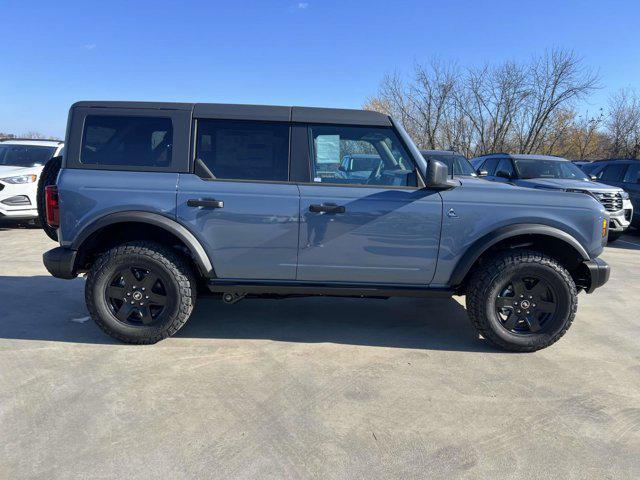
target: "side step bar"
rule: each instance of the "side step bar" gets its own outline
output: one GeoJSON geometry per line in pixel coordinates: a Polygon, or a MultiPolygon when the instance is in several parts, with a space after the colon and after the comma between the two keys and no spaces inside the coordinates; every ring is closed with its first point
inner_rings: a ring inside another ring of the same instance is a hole
{"type": "Polygon", "coordinates": [[[389,285],[355,284],[316,282],[229,280],[215,279],[209,281],[208,286],[209,290],[214,293],[229,293],[239,295],[277,295],[282,296],[293,295],[316,296],[359,297],[363,298],[370,297],[449,297],[454,294],[454,290],[438,288],[429,288],[422,285],[389,285]]]}

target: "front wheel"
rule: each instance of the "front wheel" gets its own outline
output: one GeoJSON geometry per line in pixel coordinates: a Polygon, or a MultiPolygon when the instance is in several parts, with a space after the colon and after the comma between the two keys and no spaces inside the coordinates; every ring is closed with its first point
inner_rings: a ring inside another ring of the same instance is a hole
{"type": "Polygon", "coordinates": [[[89,272],[85,288],[85,298],[90,315],[99,327],[109,335],[126,343],[151,344],[174,334],[186,323],[194,307],[196,298],[196,281],[190,268],[183,258],[175,251],[162,245],[148,242],[131,242],[111,249],[99,257],[89,272]]]}
{"type": "Polygon", "coordinates": [[[554,259],[535,251],[520,250],[507,252],[497,255],[478,268],[473,274],[470,280],[466,300],[468,315],[478,331],[486,340],[503,349],[521,352],[530,352],[544,348],[554,343],[564,335],[574,319],[577,307],[577,290],[574,282],[568,271],[554,259]]]}

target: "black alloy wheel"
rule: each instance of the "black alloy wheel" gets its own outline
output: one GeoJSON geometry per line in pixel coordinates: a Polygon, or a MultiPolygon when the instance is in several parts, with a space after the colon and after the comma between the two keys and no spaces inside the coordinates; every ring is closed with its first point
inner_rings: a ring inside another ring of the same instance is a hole
{"type": "Polygon", "coordinates": [[[111,312],[118,321],[129,326],[152,326],[158,323],[164,312],[171,309],[171,299],[167,291],[167,280],[162,278],[161,274],[147,268],[132,266],[123,266],[113,274],[105,290],[105,300],[111,312]]]}
{"type": "Polygon", "coordinates": [[[513,333],[525,335],[544,332],[548,327],[554,324],[556,314],[558,310],[557,303],[558,296],[551,284],[543,278],[527,274],[517,274],[508,280],[495,299],[495,309],[502,326],[506,330],[513,333]]]}

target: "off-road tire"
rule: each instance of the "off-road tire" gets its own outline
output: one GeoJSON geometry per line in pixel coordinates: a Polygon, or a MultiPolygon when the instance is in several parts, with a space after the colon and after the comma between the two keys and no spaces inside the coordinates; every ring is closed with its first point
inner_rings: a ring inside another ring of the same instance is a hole
{"type": "Polygon", "coordinates": [[[38,220],[47,236],[49,236],[53,241],[58,241],[57,230],[49,226],[46,221],[46,208],[44,188],[47,186],[56,184],[57,177],[61,168],[62,156],[58,156],[52,158],[46,163],[38,180],[36,200],[38,213],[38,220]]]}
{"type": "Polygon", "coordinates": [[[550,346],[562,337],[570,327],[577,311],[577,288],[569,272],[554,259],[539,252],[528,250],[514,250],[496,254],[478,267],[472,274],[468,284],[466,299],[467,312],[472,323],[482,337],[493,345],[506,350],[518,352],[531,352],[550,346]],[[546,276],[558,293],[558,314],[547,330],[537,333],[517,334],[505,329],[495,311],[495,300],[499,292],[501,279],[519,272],[532,272],[546,276]]]}
{"type": "Polygon", "coordinates": [[[196,279],[186,260],[176,251],[163,245],[151,242],[130,242],[111,249],[102,254],[94,263],[88,274],[85,289],[85,298],[88,309],[92,318],[101,329],[109,335],[125,343],[140,344],[153,344],[176,333],[188,320],[194,308],[196,299],[196,279]],[[166,317],[159,325],[142,325],[133,327],[120,322],[111,311],[105,297],[105,292],[110,279],[119,268],[133,265],[152,268],[162,273],[171,285],[167,285],[172,293],[173,304],[167,313],[166,317]]]}
{"type": "Polygon", "coordinates": [[[607,243],[612,243],[619,239],[623,234],[623,232],[608,231],[608,236],[607,243]]]}

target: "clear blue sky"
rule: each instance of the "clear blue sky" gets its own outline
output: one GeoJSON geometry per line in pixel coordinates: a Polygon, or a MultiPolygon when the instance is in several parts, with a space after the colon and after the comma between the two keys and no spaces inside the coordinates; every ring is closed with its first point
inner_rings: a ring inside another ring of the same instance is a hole
{"type": "Polygon", "coordinates": [[[68,107],[76,100],[97,99],[225,102],[346,107],[358,107],[375,91],[383,74],[393,70],[409,72],[414,62],[426,61],[434,55],[466,65],[509,59],[526,59],[551,47],[572,48],[600,73],[605,88],[592,97],[593,108],[604,105],[610,92],[621,87],[640,88],[640,1],[535,1],[525,8],[520,1],[361,1],[339,0],[210,1],[118,0],[65,2],[0,0],[2,23],[0,31],[0,131],[18,133],[34,130],[63,137],[68,107]]]}

